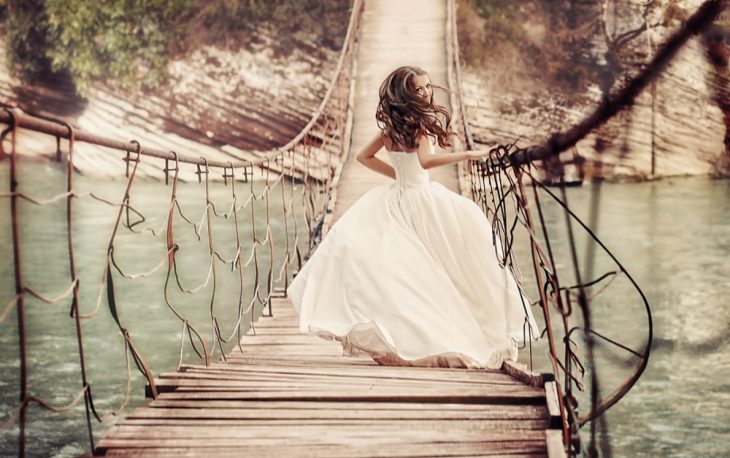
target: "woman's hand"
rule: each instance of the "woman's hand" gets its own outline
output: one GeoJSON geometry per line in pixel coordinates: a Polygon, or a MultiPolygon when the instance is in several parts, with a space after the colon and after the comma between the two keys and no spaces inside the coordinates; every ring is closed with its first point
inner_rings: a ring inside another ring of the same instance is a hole
{"type": "Polygon", "coordinates": [[[467,151],[468,158],[471,159],[477,159],[486,157],[490,155],[491,154],[489,153],[500,145],[496,144],[486,149],[482,149],[474,150],[467,151]]]}

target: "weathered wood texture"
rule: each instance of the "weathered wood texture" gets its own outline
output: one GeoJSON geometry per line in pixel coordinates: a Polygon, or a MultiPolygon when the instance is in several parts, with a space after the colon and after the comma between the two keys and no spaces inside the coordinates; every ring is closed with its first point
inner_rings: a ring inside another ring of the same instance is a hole
{"type": "Polygon", "coordinates": [[[550,417],[544,389],[527,385],[502,371],[466,369],[379,366],[368,357],[342,357],[340,343],[299,333],[296,313],[287,299],[276,299],[273,309],[278,312],[274,318],[261,317],[243,339],[243,353],[236,349],[225,359],[210,366],[184,365],[179,372],[163,374],[156,380],[160,395],[147,406],[135,410],[111,429],[98,444],[99,450],[111,456],[337,456],[505,456],[546,455],[550,417]]]}
{"type": "MultiPolygon", "coordinates": [[[[299,333],[297,313],[287,299],[275,299],[273,304],[274,318],[260,317],[242,340],[242,353],[237,349],[212,366],[183,365],[179,372],[160,375],[156,383],[161,394],[146,407],[136,409],[109,431],[97,446],[109,456],[192,456],[319,457],[520,456],[544,456],[548,454],[547,433],[551,418],[539,375],[524,373],[516,366],[504,371],[440,368],[378,366],[370,357],[343,357],[340,343],[299,333]]],[[[442,1],[408,0],[399,2],[368,0],[365,5],[358,55],[352,151],[342,171],[334,212],[334,221],[365,191],[390,179],[370,171],[355,161],[355,153],[377,130],[374,118],[378,86],[387,73],[401,64],[416,65],[428,70],[434,83],[446,85],[446,3],[442,1]]],[[[456,166],[431,170],[432,177],[458,193],[456,166]]]]}

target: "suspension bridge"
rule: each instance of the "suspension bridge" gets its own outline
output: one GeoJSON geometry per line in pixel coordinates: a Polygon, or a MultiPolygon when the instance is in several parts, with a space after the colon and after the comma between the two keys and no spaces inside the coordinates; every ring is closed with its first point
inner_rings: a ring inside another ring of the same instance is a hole
{"type": "MultiPolygon", "coordinates": [[[[19,455],[27,454],[29,405],[61,414],[83,404],[91,454],[115,456],[208,456],[248,454],[258,456],[565,456],[580,453],[580,426],[591,424],[589,452],[594,453],[602,414],[629,391],[646,367],[652,340],[651,314],[643,293],[623,266],[571,210],[564,187],[548,189],[534,175],[535,162],[550,160],[632,101],[688,38],[720,14],[722,2],[708,1],[664,44],[646,70],[579,124],[542,144],[522,149],[513,144],[499,146],[488,159],[433,170],[431,178],[476,201],[490,220],[503,249],[496,253],[503,264],[517,275],[516,230],[522,230],[532,272],[517,277],[535,284],[540,297],[529,306],[541,310],[550,371],[534,372],[532,348],[524,349],[530,364],[507,363],[499,370],[382,366],[367,358],[341,356],[340,344],[298,332],[298,317],[285,295],[286,285],[341,214],[367,190],[387,179],[358,165],[352,153],[374,132],[374,113],[378,84],[391,69],[407,63],[427,69],[433,81],[444,82],[452,91],[441,103],[451,107],[455,126],[467,148],[475,149],[461,96],[459,57],[454,1],[355,1],[338,64],[325,96],[306,127],[283,148],[244,156],[197,157],[188,152],[159,151],[136,142],[118,141],[78,130],[64,121],[26,113],[13,106],[3,105],[0,157],[9,161],[9,191],[0,195],[10,203],[15,293],[0,312],[0,325],[15,311],[18,331],[20,402],[5,415],[0,431],[17,426],[19,455]],[[56,405],[37,396],[29,377],[27,306],[31,300],[53,305],[69,303],[78,351],[80,390],[67,404],[56,405]],[[129,330],[116,287],[123,280],[141,281],[157,273],[164,275],[162,294],[172,317],[180,326],[180,359],[176,371],[157,373],[129,330]],[[21,203],[35,207],[65,204],[68,284],[61,292],[44,292],[25,281],[21,203]],[[108,309],[123,342],[127,368],[127,389],[119,408],[104,412],[94,404],[94,381],[87,372],[90,349],[83,338],[103,307],[108,309]],[[81,303],[79,289],[74,201],[93,200],[114,209],[117,217],[106,249],[103,273],[92,303],[81,303]],[[644,344],[635,350],[592,327],[590,304],[621,280],[632,287],[647,324],[644,344]],[[30,134],[56,139],[58,159],[66,165],[66,190],[49,199],[24,193],[17,160],[30,134]],[[122,152],[128,183],[118,202],[92,192],[80,192],[74,181],[74,153],[77,143],[122,152]],[[159,226],[151,224],[131,199],[139,168],[156,170],[170,202],[159,226]],[[150,269],[122,262],[116,250],[122,231],[133,236],[150,233],[167,248],[159,264],[150,269]],[[207,246],[206,277],[191,288],[181,278],[182,231],[191,231],[207,246]],[[599,341],[630,358],[626,377],[609,391],[598,382],[594,349],[599,341]],[[569,269],[563,272],[541,209],[546,198],[564,210],[569,269]],[[180,201],[181,176],[204,184],[206,206],[199,219],[185,213],[180,201]],[[224,266],[237,278],[239,295],[224,301],[235,309],[235,321],[222,320],[215,293],[224,266]],[[586,234],[612,267],[602,273],[578,262],[574,233],[586,234]],[[205,337],[174,297],[173,291],[195,297],[210,311],[211,337],[205,337]],[[127,412],[133,366],[146,380],[147,405],[127,412]],[[228,209],[218,208],[210,196],[211,186],[231,190],[228,209]],[[123,417],[95,440],[95,426],[113,417],[123,417]],[[579,415],[576,390],[587,390],[589,402],[579,415]],[[235,236],[226,238],[212,221],[223,221],[235,236]],[[184,349],[196,355],[196,363],[184,360],[184,349]],[[275,236],[273,226],[284,228],[280,237],[275,236]]],[[[549,161],[555,176],[560,176],[560,163],[549,161]]]]}

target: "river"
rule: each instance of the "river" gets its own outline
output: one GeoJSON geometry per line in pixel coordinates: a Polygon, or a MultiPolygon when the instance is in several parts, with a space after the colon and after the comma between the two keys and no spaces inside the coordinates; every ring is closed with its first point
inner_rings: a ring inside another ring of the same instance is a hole
{"type": "MultiPolygon", "coordinates": [[[[627,184],[601,184],[598,200],[599,216],[595,231],[642,288],[651,305],[654,321],[654,342],[648,368],[633,390],[605,416],[612,456],[730,456],[730,383],[726,377],[730,372],[730,309],[726,302],[730,272],[730,181],[696,177],[627,184]]],[[[59,406],[68,403],[80,388],[79,362],[74,322],[69,316],[69,299],[50,305],[29,297],[26,302],[30,393],[59,406]]],[[[131,281],[113,273],[120,319],[154,373],[174,370],[179,360],[181,324],[164,301],[163,290],[166,267],[149,276],[131,281]]],[[[69,287],[64,199],[41,208],[23,201],[19,207],[25,284],[53,296],[69,287]]],[[[117,408],[123,402],[126,385],[126,364],[123,338],[111,315],[104,295],[95,317],[82,321],[87,367],[97,409],[103,413],[117,408]]],[[[94,310],[105,264],[107,248],[117,210],[87,196],[75,200],[75,241],[82,313],[94,310]]],[[[54,414],[32,405],[28,410],[28,456],[74,456],[88,452],[83,402],[68,413],[54,414]]],[[[638,296],[624,275],[619,277],[592,305],[594,324],[604,333],[640,350],[645,339],[647,322],[638,296]]],[[[0,325],[0,421],[5,421],[18,403],[19,369],[16,318],[13,310],[0,325]]],[[[132,274],[147,271],[166,259],[165,235],[134,234],[121,227],[115,246],[118,264],[132,274]]],[[[188,289],[204,282],[208,268],[207,231],[203,228],[199,242],[192,227],[176,215],[175,227],[181,283],[188,289]]],[[[66,176],[56,163],[21,161],[21,191],[42,198],[64,191],[66,176]]],[[[238,300],[238,273],[217,261],[217,281],[213,308],[226,338],[234,329],[238,300]]],[[[138,181],[133,188],[132,202],[148,218],[139,227],[164,227],[171,187],[158,182],[138,181]]],[[[207,342],[211,342],[211,284],[194,295],[182,294],[172,284],[170,298],[177,310],[187,316],[207,342]]],[[[0,305],[4,306],[14,295],[9,198],[0,200],[0,260],[0,305]]],[[[599,345],[596,364],[603,392],[608,392],[627,374],[632,358],[599,345]]],[[[545,216],[558,258],[559,269],[570,270],[564,216],[559,206],[545,202],[545,216]]],[[[205,206],[202,184],[181,183],[178,196],[184,213],[199,225],[205,206]]],[[[116,203],[122,199],[125,182],[77,176],[76,181],[80,193],[91,191],[116,203]]],[[[226,259],[236,252],[232,218],[212,217],[215,246],[226,259]]],[[[589,186],[568,189],[569,205],[580,217],[588,219],[592,193],[589,186]]],[[[143,379],[132,363],[130,409],[145,402],[143,379]]],[[[211,198],[220,213],[229,210],[231,186],[211,185],[211,198]]],[[[0,456],[17,454],[17,426],[0,434],[0,456]]],[[[247,255],[251,246],[250,209],[240,213],[241,240],[247,255]]],[[[272,211],[272,236],[279,247],[285,240],[280,208],[272,211]]],[[[524,276],[531,278],[526,238],[518,237],[517,253],[524,276]]],[[[544,338],[534,346],[534,370],[548,371],[544,338]]],[[[265,239],[265,206],[256,200],[257,236],[265,239]]],[[[256,250],[263,280],[268,273],[268,247],[256,250]]],[[[8,192],[8,161],[0,162],[1,192],[8,192]]],[[[599,253],[595,258],[596,273],[613,267],[608,257],[599,253]]],[[[253,270],[249,268],[245,277],[245,304],[252,296],[253,270]]],[[[116,420],[114,416],[101,424],[93,423],[96,439],[116,420]]],[[[237,183],[238,198],[248,198],[249,183],[237,183]]],[[[196,362],[195,355],[186,344],[183,360],[196,362]]],[[[281,250],[275,254],[274,277],[282,264],[281,250]]],[[[577,230],[578,248],[585,250],[585,234],[577,230]]],[[[580,394],[581,414],[588,410],[588,399],[580,394]]],[[[527,286],[528,294],[537,295],[535,286],[527,286]]],[[[584,448],[588,439],[586,426],[582,434],[584,448]]],[[[529,361],[528,352],[522,351],[520,360],[529,361]]],[[[254,187],[259,193],[264,187],[259,181],[254,187]]],[[[258,302],[254,313],[262,313],[258,302]]]]}

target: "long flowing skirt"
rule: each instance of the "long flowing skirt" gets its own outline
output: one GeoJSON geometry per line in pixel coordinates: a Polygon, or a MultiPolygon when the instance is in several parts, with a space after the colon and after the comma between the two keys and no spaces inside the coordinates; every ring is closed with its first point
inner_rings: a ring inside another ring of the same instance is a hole
{"type": "Polygon", "coordinates": [[[339,341],[345,355],[369,355],[381,364],[483,368],[498,369],[505,360],[516,360],[519,344],[531,338],[536,340],[539,332],[527,299],[508,270],[500,267],[495,252],[491,226],[479,207],[472,201],[451,191],[436,181],[404,190],[392,183],[372,188],[353,204],[332,227],[288,287],[287,292],[300,317],[299,331],[339,341]]]}

